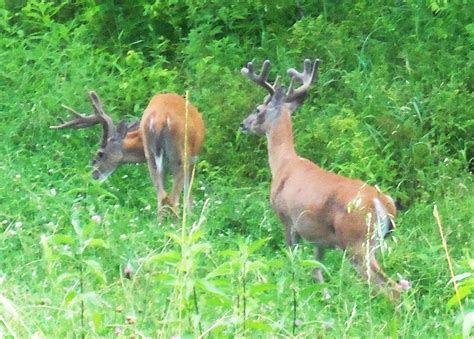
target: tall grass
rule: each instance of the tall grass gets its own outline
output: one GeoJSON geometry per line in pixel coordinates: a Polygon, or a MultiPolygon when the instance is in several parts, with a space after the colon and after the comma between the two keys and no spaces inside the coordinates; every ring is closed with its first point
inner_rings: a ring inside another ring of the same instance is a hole
{"type": "Polygon", "coordinates": [[[468,336],[472,324],[473,192],[472,174],[467,171],[472,157],[472,61],[470,49],[473,37],[471,4],[431,2],[341,3],[299,1],[304,17],[300,18],[292,2],[228,2],[129,2],[117,7],[112,1],[80,3],[30,0],[0,4],[0,155],[0,337],[134,336],[231,337],[451,337],[468,336]],[[237,133],[238,123],[263,96],[250,90],[237,72],[246,61],[270,58],[273,66],[272,76],[298,64],[306,57],[322,58],[321,78],[294,121],[297,152],[330,170],[381,185],[405,205],[397,220],[398,227],[381,262],[391,277],[399,274],[412,282],[412,287],[395,307],[383,295],[371,296],[365,282],[359,279],[340,251],[327,254],[325,286],[314,284],[309,271],[315,266],[310,244],[302,244],[295,253],[288,253],[284,247],[282,226],[269,207],[268,192],[270,179],[264,142],[237,133]],[[154,92],[189,90],[189,98],[203,114],[208,133],[194,184],[195,214],[156,221],[154,192],[145,166],[123,165],[105,184],[91,181],[88,164],[99,139],[96,131],[59,132],[48,129],[62,114],[61,103],[87,111],[84,92],[93,89],[102,95],[112,117],[138,118],[154,92]],[[437,204],[446,246],[452,261],[452,273],[446,268],[444,251],[432,213],[432,205],[437,204]],[[322,300],[325,287],[333,295],[330,300],[322,300]],[[459,314],[459,302],[464,309],[464,320],[459,314]],[[458,294],[450,287],[456,282],[458,294]],[[434,13],[431,4],[440,4],[434,13]]]}

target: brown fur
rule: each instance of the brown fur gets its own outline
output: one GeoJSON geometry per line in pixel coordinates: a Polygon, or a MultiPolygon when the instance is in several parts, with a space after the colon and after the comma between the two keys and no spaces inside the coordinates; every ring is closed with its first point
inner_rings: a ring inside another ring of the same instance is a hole
{"type": "MultiPolygon", "coordinates": [[[[370,282],[380,287],[388,285],[388,294],[393,301],[399,298],[399,289],[397,284],[386,276],[377,263],[373,250],[379,245],[376,229],[382,225],[377,225],[377,215],[373,199],[378,199],[385,210],[393,218],[396,213],[396,208],[391,198],[380,192],[375,188],[359,180],[355,180],[326,171],[307,159],[299,157],[295,152],[292,129],[291,114],[297,107],[286,101],[282,92],[277,92],[278,100],[272,97],[272,101],[247,117],[240,126],[244,129],[259,134],[266,134],[268,142],[268,156],[272,174],[271,195],[270,199],[273,209],[284,224],[286,244],[293,246],[298,236],[318,246],[316,254],[318,260],[322,260],[324,249],[328,247],[339,248],[346,251],[350,259],[359,273],[370,282]]],[[[321,271],[316,268],[314,275],[318,281],[323,282],[321,271]]]]}
{"type": "Polygon", "coordinates": [[[199,112],[192,104],[188,103],[187,137],[185,132],[186,120],[186,99],[176,94],[157,94],[151,100],[144,112],[140,125],[140,133],[143,143],[143,147],[151,176],[157,191],[158,212],[164,203],[169,203],[175,212],[184,183],[185,188],[185,194],[188,198],[185,203],[187,208],[191,210],[191,196],[189,188],[192,170],[197,156],[201,151],[204,139],[204,123],[199,112]],[[165,162],[168,164],[174,178],[172,194],[168,197],[164,186],[165,162]],[[156,159],[161,154],[163,164],[161,168],[156,159]]]}

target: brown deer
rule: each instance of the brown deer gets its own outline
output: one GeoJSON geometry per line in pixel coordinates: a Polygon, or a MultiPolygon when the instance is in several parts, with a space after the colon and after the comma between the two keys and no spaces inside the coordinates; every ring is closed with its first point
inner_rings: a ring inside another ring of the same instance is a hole
{"type": "MultiPolygon", "coordinates": [[[[303,102],[312,83],[316,77],[319,64],[319,60],[312,62],[306,58],[303,73],[289,68],[288,73],[292,80],[287,92],[275,82],[272,86],[267,80],[270,64],[268,60],[264,62],[260,74],[256,74],[252,62],[240,70],[243,75],[268,91],[269,95],[240,125],[242,130],[261,135],[265,134],[267,138],[269,163],[272,175],[271,194],[271,206],[284,225],[286,244],[292,248],[300,237],[316,245],[315,256],[318,261],[322,260],[326,247],[339,248],[347,252],[348,256],[360,275],[378,287],[388,285],[388,295],[393,300],[398,300],[400,287],[382,271],[375,257],[375,252],[381,240],[394,226],[392,219],[396,213],[396,208],[392,199],[375,188],[359,180],[354,180],[326,171],[312,162],[297,155],[294,146],[291,115],[303,102]],[[303,84],[298,89],[293,89],[293,81],[299,81],[303,84]]],[[[315,279],[320,283],[324,282],[321,270],[316,268],[313,273],[315,279]]],[[[323,291],[325,299],[330,296],[323,291]]]]}
{"type": "Polygon", "coordinates": [[[99,149],[92,163],[92,175],[95,179],[104,180],[122,163],[141,163],[147,161],[151,178],[155,186],[157,194],[158,215],[160,215],[161,209],[164,204],[169,204],[176,214],[180,195],[184,186],[185,194],[185,206],[191,211],[192,201],[190,190],[190,182],[193,167],[201,150],[204,139],[204,123],[200,114],[194,106],[179,95],[171,93],[157,94],[153,97],[145,110],[141,120],[129,125],[123,120],[116,127],[111,118],[105,113],[99,98],[95,92],[91,91],[88,95],[95,113],[91,115],[86,116],[65,105],[62,106],[71,112],[77,118],[50,128],[56,129],[69,128],[85,128],[98,124],[102,125],[102,136],[99,149]],[[165,190],[165,164],[169,167],[174,178],[172,191],[169,197],[165,190]]]}

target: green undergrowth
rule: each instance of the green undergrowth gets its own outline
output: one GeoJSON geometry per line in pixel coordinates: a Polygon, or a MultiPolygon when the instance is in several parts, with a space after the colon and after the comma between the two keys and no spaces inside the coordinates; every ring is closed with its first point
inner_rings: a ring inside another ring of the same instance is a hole
{"type": "Polygon", "coordinates": [[[316,337],[468,337],[473,321],[474,258],[473,181],[473,37],[472,4],[440,1],[399,2],[257,1],[121,1],[4,1],[0,1],[0,198],[0,337],[109,337],[115,335],[158,337],[316,337]],[[321,58],[319,77],[304,105],[293,117],[297,153],[332,171],[376,184],[402,204],[396,230],[378,258],[387,273],[396,280],[407,279],[412,284],[398,305],[392,305],[384,295],[375,295],[356,273],[342,251],[330,251],[322,264],[327,283],[318,286],[311,278],[311,270],[322,265],[314,261],[312,245],[302,242],[292,254],[285,249],[281,223],[271,210],[268,197],[270,181],[265,139],[239,133],[238,124],[262,99],[264,93],[240,75],[240,67],[253,59],[258,67],[265,58],[272,60],[271,78],[285,74],[288,67],[302,68],[303,58],[321,58]],[[206,140],[194,183],[195,214],[178,220],[169,216],[157,222],[155,193],[145,165],[122,165],[104,184],[91,180],[90,161],[97,150],[99,127],[82,130],[53,130],[48,127],[68,116],[61,103],[85,113],[92,112],[85,92],[95,89],[113,120],[138,120],[154,92],[190,92],[190,100],[199,108],[206,123],[206,140]],[[439,209],[440,222],[455,277],[451,275],[438,224],[432,212],[439,209]],[[332,298],[322,301],[322,288],[327,288],[332,298]]]}

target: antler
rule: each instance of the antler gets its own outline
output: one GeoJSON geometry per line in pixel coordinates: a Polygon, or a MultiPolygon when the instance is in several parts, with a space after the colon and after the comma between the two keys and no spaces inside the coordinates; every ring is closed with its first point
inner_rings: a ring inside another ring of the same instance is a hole
{"type": "Polygon", "coordinates": [[[62,119],[61,119],[63,123],[59,125],[50,126],[50,128],[55,129],[72,128],[76,129],[85,128],[98,124],[101,124],[103,129],[101,144],[100,143],[101,147],[105,147],[106,144],[109,137],[113,135],[115,131],[115,127],[111,118],[103,111],[102,105],[98,96],[94,91],[90,91],[88,95],[95,112],[95,114],[86,116],[69,107],[63,104],[62,107],[71,112],[77,118],[66,122],[62,119]]]}
{"type": "Polygon", "coordinates": [[[254,66],[252,62],[249,62],[246,67],[241,68],[241,74],[247,77],[252,81],[256,83],[260,86],[264,88],[272,95],[275,93],[275,88],[278,81],[278,76],[273,85],[270,84],[267,80],[269,72],[270,62],[269,60],[265,60],[263,64],[259,75],[256,74],[254,70],[254,66]]]}
{"type": "Polygon", "coordinates": [[[293,68],[288,69],[287,74],[292,78],[287,94],[286,102],[292,102],[305,95],[311,85],[317,77],[317,73],[320,61],[321,60],[317,59],[313,62],[308,59],[304,59],[304,69],[302,73],[299,72],[293,68]],[[298,80],[302,82],[302,85],[298,88],[294,90],[292,87],[295,80],[298,80]]]}

